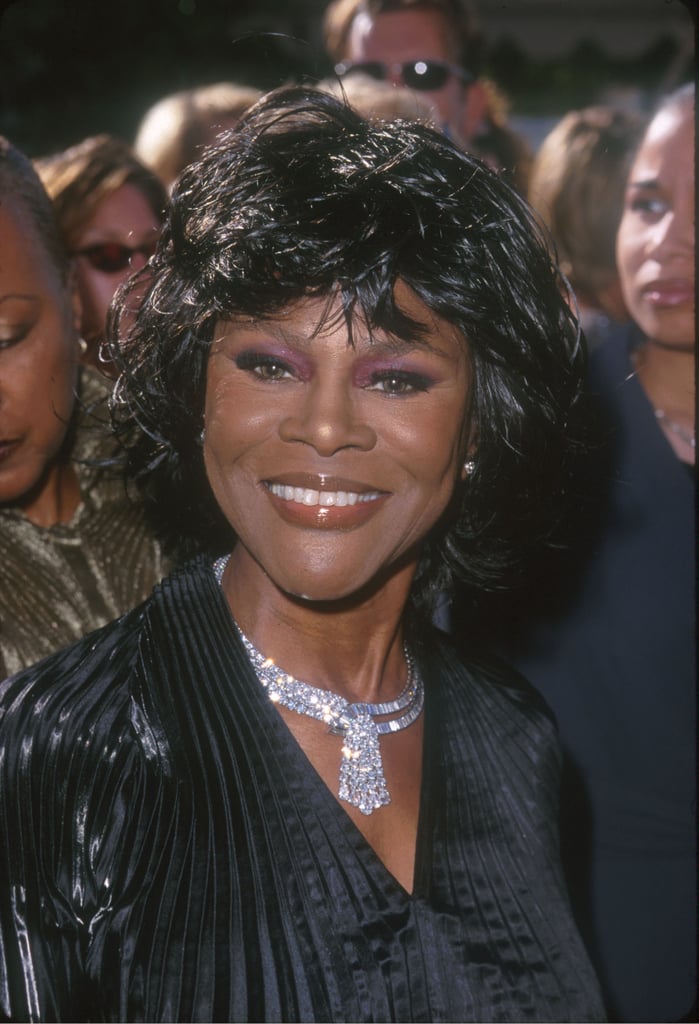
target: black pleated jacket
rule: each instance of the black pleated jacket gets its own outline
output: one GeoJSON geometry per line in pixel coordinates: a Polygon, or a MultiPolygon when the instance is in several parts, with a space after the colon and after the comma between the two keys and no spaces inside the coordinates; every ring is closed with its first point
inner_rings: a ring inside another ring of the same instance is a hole
{"type": "Polygon", "coordinates": [[[424,763],[414,891],[410,895],[395,881],[309,763],[254,676],[209,565],[200,559],[160,584],[145,605],[2,685],[0,741],[0,1008],[12,1020],[180,1021],[596,1021],[604,1019],[597,984],[570,916],[559,863],[556,821],[560,751],[546,707],[518,677],[482,664],[466,665],[437,637],[427,640],[418,659],[426,687],[424,763]]]}

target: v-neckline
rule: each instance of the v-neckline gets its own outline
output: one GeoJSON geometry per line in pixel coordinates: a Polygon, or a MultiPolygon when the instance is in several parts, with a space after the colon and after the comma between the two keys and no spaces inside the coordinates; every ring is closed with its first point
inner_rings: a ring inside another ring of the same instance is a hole
{"type": "MultiPolygon", "coordinates": [[[[428,869],[426,839],[431,831],[430,817],[434,801],[432,792],[435,775],[433,762],[434,745],[431,739],[434,708],[429,686],[425,684],[424,723],[422,754],[422,765],[414,857],[412,890],[408,890],[391,871],[351,817],[337,796],[319,773],[298,741],[263,689],[246,654],[231,615],[232,641],[245,661],[246,685],[255,692],[273,728],[283,743],[289,757],[299,765],[298,773],[310,781],[304,791],[317,812],[320,801],[324,814],[331,816],[351,846],[360,850],[367,870],[371,868],[405,900],[412,902],[424,891],[428,869]]],[[[419,663],[418,671],[425,671],[419,663]]]]}

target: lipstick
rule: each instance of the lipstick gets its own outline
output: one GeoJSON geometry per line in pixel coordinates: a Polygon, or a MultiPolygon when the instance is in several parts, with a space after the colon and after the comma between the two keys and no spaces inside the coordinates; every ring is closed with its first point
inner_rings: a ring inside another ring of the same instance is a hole
{"type": "Polygon", "coordinates": [[[370,519],[389,497],[389,493],[359,482],[340,478],[299,474],[286,474],[280,477],[263,481],[263,485],[280,515],[287,521],[296,525],[328,529],[351,529],[370,519]]]}

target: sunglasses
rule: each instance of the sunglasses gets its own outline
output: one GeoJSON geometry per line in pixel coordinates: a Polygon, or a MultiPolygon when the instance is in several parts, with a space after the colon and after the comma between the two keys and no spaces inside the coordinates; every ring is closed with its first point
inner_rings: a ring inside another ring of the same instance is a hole
{"type": "Polygon", "coordinates": [[[132,247],[116,242],[108,242],[96,244],[77,251],[75,255],[84,256],[93,268],[103,273],[112,274],[123,271],[130,267],[132,259],[135,254],[140,253],[147,259],[153,255],[156,249],[156,242],[153,240],[142,245],[132,247]]]}
{"type": "Polygon", "coordinates": [[[474,76],[459,66],[438,60],[427,59],[390,64],[380,61],[345,61],[335,65],[335,72],[340,78],[352,74],[363,74],[377,80],[385,80],[392,74],[397,74],[405,87],[420,91],[436,91],[444,87],[451,77],[456,77],[467,83],[474,81],[474,76]]]}

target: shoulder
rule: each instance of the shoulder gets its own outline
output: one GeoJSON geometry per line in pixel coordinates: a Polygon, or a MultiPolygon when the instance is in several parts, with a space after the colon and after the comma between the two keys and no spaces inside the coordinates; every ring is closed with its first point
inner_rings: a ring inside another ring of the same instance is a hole
{"type": "Polygon", "coordinates": [[[28,751],[50,744],[55,752],[65,741],[69,743],[85,731],[92,736],[105,710],[109,709],[111,717],[116,713],[117,705],[128,700],[128,679],[137,644],[145,608],[144,604],[138,608],[0,683],[0,750],[5,758],[22,747],[25,758],[28,751]]]}
{"type": "Polygon", "coordinates": [[[0,683],[0,728],[7,729],[9,720],[17,718],[30,721],[33,707],[41,708],[41,721],[47,728],[54,715],[68,717],[73,725],[86,716],[99,716],[105,702],[110,705],[120,691],[127,700],[137,658],[148,645],[152,622],[163,614],[162,604],[175,604],[185,615],[187,603],[195,607],[202,580],[205,576],[205,561],[199,558],[175,571],[159,583],[148,598],[135,608],[77,641],[0,683]],[[179,597],[186,590],[189,596],[182,601],[172,600],[173,592],[179,597]],[[71,710],[70,716],[64,715],[69,706],[71,710]]]}
{"type": "Polygon", "coordinates": [[[507,721],[528,720],[548,734],[555,732],[556,725],[553,713],[543,697],[515,667],[486,647],[473,649],[466,652],[444,633],[434,629],[425,648],[425,654],[430,673],[437,677],[439,688],[451,696],[460,695],[474,705],[490,708],[492,713],[507,721]]]}
{"type": "Polygon", "coordinates": [[[443,637],[433,644],[427,660],[429,676],[425,680],[426,689],[431,686],[432,705],[427,704],[428,715],[438,727],[441,762],[449,776],[460,780],[464,789],[492,811],[492,820],[502,820],[503,799],[508,808],[506,818],[525,807],[530,826],[529,833],[540,831],[552,840],[558,805],[562,760],[561,745],[554,717],[545,700],[518,671],[485,650],[464,655],[443,637]]]}

